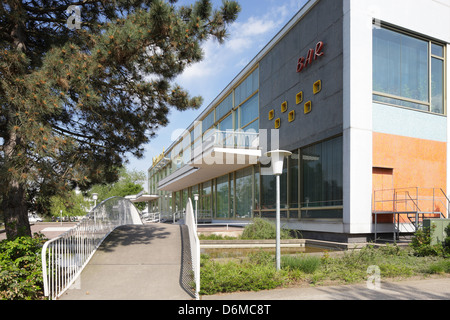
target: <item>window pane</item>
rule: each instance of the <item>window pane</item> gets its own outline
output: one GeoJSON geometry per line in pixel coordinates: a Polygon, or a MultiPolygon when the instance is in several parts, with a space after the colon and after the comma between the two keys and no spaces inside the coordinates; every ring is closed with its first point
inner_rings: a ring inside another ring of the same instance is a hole
{"type": "MultiPolygon", "coordinates": [[[[276,209],[276,177],[273,175],[260,175],[261,185],[261,209],[276,209]]],[[[285,159],[283,169],[283,173],[280,178],[280,205],[281,209],[286,208],[287,202],[287,162],[285,159]]]]}
{"type": "Polygon", "coordinates": [[[217,218],[228,218],[229,216],[229,188],[228,175],[223,176],[217,179],[217,212],[216,214],[217,218]]]}
{"type": "Polygon", "coordinates": [[[258,104],[259,100],[258,98],[258,94],[255,94],[253,97],[240,107],[241,111],[240,110],[241,120],[241,127],[243,127],[253,120],[259,116],[259,108],[258,104]]]}
{"type": "Polygon", "coordinates": [[[373,90],[378,92],[421,101],[429,102],[428,83],[428,42],[387,29],[379,28],[373,28],[373,90]]]}
{"type": "Polygon", "coordinates": [[[213,126],[214,122],[214,111],[211,111],[202,122],[202,133],[204,133],[213,126]]]}
{"type": "Polygon", "coordinates": [[[260,210],[259,194],[260,188],[259,190],[260,182],[260,178],[259,167],[257,166],[255,167],[254,184],[254,190],[255,194],[254,205],[254,210],[260,210]]]}
{"type": "Polygon", "coordinates": [[[252,181],[252,167],[251,167],[236,172],[236,218],[252,218],[252,181]]]}
{"type": "Polygon", "coordinates": [[[299,168],[298,162],[299,156],[298,151],[294,151],[289,160],[289,189],[290,200],[289,207],[292,208],[298,208],[299,204],[298,199],[299,199],[298,194],[299,168]]]}
{"type": "Polygon", "coordinates": [[[208,182],[204,183],[203,184],[202,190],[202,194],[201,198],[199,202],[201,210],[201,212],[199,212],[199,219],[202,218],[208,218],[210,217],[211,209],[211,184],[209,180],[208,182]]]}
{"type": "Polygon", "coordinates": [[[440,57],[444,57],[444,51],[443,46],[435,44],[432,44],[431,48],[432,52],[432,55],[435,55],[440,57]]]}
{"type": "Polygon", "coordinates": [[[188,200],[188,189],[184,189],[182,192],[182,198],[183,208],[184,210],[187,206],[188,200]]]}
{"type": "Polygon", "coordinates": [[[253,73],[246,78],[235,90],[235,107],[239,105],[245,100],[253,93],[259,88],[259,71],[257,68],[253,73]]]}
{"type": "Polygon", "coordinates": [[[217,106],[216,111],[216,120],[219,120],[229,112],[233,107],[233,103],[232,94],[231,94],[226,98],[217,106]]]}
{"type": "Polygon", "coordinates": [[[444,63],[441,59],[432,58],[431,93],[432,93],[431,100],[431,111],[437,113],[444,114],[444,96],[443,92],[444,76],[444,63]]]}
{"type": "Polygon", "coordinates": [[[233,117],[231,113],[229,116],[225,118],[221,123],[220,121],[219,127],[220,131],[234,130],[233,129],[233,117]]]}
{"type": "Polygon", "coordinates": [[[404,107],[411,108],[424,111],[429,111],[429,105],[425,104],[416,103],[399,99],[392,98],[378,95],[374,94],[373,96],[373,100],[378,102],[390,104],[404,107]]]}
{"type": "Polygon", "coordinates": [[[303,172],[302,179],[302,207],[316,207],[339,206],[343,205],[343,157],[342,153],[343,141],[341,137],[320,143],[302,150],[302,168],[303,172]]]}

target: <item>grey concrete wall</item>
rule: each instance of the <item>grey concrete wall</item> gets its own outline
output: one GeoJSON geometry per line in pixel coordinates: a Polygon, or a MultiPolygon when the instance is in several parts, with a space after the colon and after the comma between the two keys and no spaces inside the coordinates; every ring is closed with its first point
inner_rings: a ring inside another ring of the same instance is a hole
{"type": "Polygon", "coordinates": [[[343,35],[343,12],[342,1],[330,0],[321,0],[303,17],[279,43],[260,61],[260,129],[274,129],[274,120],[280,117],[282,124],[280,130],[280,149],[293,150],[342,133],[343,129],[343,35]],[[297,73],[297,62],[300,57],[306,57],[308,50],[315,47],[318,41],[324,41],[324,56],[320,57],[300,73],[297,73]],[[322,91],[316,95],[313,94],[313,84],[318,80],[322,80],[322,91]],[[312,113],[304,114],[304,103],[310,100],[312,101],[312,113]],[[288,123],[288,114],[291,110],[296,110],[296,118],[294,122],[288,123]],[[296,94],[303,90],[304,99],[301,104],[296,105],[296,94]],[[281,113],[281,105],[284,101],[288,101],[288,113],[281,113]],[[270,121],[268,115],[271,109],[275,109],[275,119],[270,121]]]}

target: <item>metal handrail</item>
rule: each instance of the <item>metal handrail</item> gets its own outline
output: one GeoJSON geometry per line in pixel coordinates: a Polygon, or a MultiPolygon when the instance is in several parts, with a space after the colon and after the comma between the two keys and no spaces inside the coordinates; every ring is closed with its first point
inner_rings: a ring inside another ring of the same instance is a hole
{"type": "Polygon", "coordinates": [[[146,213],[142,215],[142,220],[148,223],[148,222],[152,223],[156,223],[161,221],[161,216],[159,212],[152,212],[150,213],[146,213]]]}
{"type": "Polygon", "coordinates": [[[189,199],[187,205],[186,209],[185,224],[188,228],[189,232],[189,237],[191,253],[192,266],[194,275],[195,289],[195,295],[197,300],[199,300],[200,282],[200,243],[197,232],[197,228],[196,221],[191,199],[189,199]]]}
{"type": "Polygon", "coordinates": [[[50,299],[55,299],[62,295],[67,289],[71,287],[103,241],[110,233],[118,227],[131,224],[138,225],[143,225],[139,212],[130,200],[118,197],[114,197],[104,201],[97,206],[74,227],[60,236],[46,242],[42,249],[42,267],[44,287],[44,295],[50,299]]]}

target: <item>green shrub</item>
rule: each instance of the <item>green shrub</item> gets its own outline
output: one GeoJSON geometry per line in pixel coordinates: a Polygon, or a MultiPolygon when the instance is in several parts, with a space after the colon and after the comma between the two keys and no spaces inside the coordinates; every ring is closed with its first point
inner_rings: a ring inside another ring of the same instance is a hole
{"type": "Polygon", "coordinates": [[[26,237],[20,237],[12,241],[5,240],[0,242],[0,299],[5,300],[30,300],[41,299],[43,295],[42,289],[43,287],[41,253],[42,244],[46,241],[40,236],[36,234],[34,238],[26,237]]]}
{"type": "Polygon", "coordinates": [[[450,224],[446,227],[445,231],[447,236],[444,240],[444,244],[445,252],[447,255],[450,255],[450,224]]]}
{"type": "Polygon", "coordinates": [[[321,258],[314,256],[281,256],[281,265],[283,269],[294,270],[299,270],[306,273],[311,274],[315,272],[319,267],[321,263],[321,258]]]}
{"type": "Polygon", "coordinates": [[[264,263],[256,264],[248,262],[243,262],[231,261],[224,263],[219,263],[214,261],[203,255],[201,265],[201,289],[200,294],[206,295],[210,295],[218,293],[245,291],[256,291],[273,289],[283,284],[286,280],[286,274],[281,272],[277,272],[274,265],[264,263]]]}
{"type": "MultiPolygon", "coordinates": [[[[276,239],[276,225],[273,223],[267,220],[259,218],[254,218],[253,223],[246,226],[242,234],[241,239],[246,240],[263,240],[276,239]]],[[[291,239],[289,230],[284,229],[280,228],[280,239],[291,239]]]]}
{"type": "Polygon", "coordinates": [[[431,232],[430,228],[424,228],[417,230],[413,237],[410,245],[414,251],[415,255],[420,257],[431,256],[439,256],[443,255],[444,251],[443,245],[440,243],[433,245],[431,243],[431,232]]]}
{"type": "Polygon", "coordinates": [[[275,257],[269,252],[262,250],[257,251],[259,252],[249,254],[248,257],[249,262],[253,264],[262,265],[274,265],[275,257]]]}

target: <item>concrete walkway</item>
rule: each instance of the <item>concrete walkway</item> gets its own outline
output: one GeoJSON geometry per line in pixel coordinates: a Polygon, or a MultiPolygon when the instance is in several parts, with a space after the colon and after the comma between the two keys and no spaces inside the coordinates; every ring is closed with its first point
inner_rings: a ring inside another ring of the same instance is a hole
{"type": "Polygon", "coordinates": [[[190,281],[189,262],[190,258],[187,254],[189,246],[186,226],[159,224],[152,224],[141,226],[125,226],[117,229],[104,241],[82,273],[78,281],[60,297],[60,300],[178,300],[194,299],[188,288],[190,281]]]}

